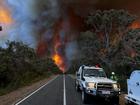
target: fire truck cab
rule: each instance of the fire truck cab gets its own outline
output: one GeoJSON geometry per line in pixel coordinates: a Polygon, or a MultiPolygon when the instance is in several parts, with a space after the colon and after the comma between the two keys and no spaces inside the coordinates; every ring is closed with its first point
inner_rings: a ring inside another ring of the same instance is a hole
{"type": "Polygon", "coordinates": [[[110,103],[114,103],[111,105],[117,105],[119,104],[119,100],[120,88],[117,82],[112,80],[108,78],[107,77],[103,69],[103,68],[92,66],[84,66],[84,65],[79,68],[79,69],[76,73],[76,79],[75,86],[77,91],[81,91],[82,93],[82,99],[83,103],[87,104],[91,96],[96,97],[107,99],[113,101],[110,103]]]}

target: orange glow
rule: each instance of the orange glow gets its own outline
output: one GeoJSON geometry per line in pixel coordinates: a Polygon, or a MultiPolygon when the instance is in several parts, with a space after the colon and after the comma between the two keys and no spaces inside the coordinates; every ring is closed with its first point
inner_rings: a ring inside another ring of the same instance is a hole
{"type": "Polygon", "coordinates": [[[0,23],[8,24],[12,23],[12,19],[10,15],[10,13],[7,9],[1,8],[0,9],[0,23]]]}
{"type": "Polygon", "coordinates": [[[140,22],[139,21],[135,21],[131,24],[130,28],[135,29],[140,28],[140,22]]]}
{"type": "Polygon", "coordinates": [[[56,53],[53,57],[53,59],[58,66],[62,64],[62,61],[61,56],[60,56],[57,54],[56,53]]]}
{"type": "Polygon", "coordinates": [[[56,55],[53,55],[52,59],[53,59],[56,65],[64,72],[63,59],[59,54],[54,54],[56,55]]]}

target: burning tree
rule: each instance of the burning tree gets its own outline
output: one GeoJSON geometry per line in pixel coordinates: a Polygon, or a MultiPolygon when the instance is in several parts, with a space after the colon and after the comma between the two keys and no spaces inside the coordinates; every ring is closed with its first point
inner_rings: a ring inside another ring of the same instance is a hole
{"type": "Polygon", "coordinates": [[[104,47],[107,51],[108,52],[110,51],[110,47],[114,46],[115,42],[116,44],[116,39],[118,42],[124,37],[122,37],[128,30],[131,23],[135,20],[135,16],[133,16],[127,12],[123,10],[112,10],[106,11],[106,10],[102,12],[103,11],[98,10],[94,13],[92,13],[88,16],[87,21],[86,21],[89,26],[92,30],[94,32],[100,36],[100,38],[103,38],[103,49],[104,47]]]}
{"type": "Polygon", "coordinates": [[[118,51],[119,47],[119,45],[122,39],[123,39],[123,35],[128,31],[130,24],[134,21],[135,17],[131,15],[127,12],[123,10],[114,10],[104,11],[102,12],[98,10],[95,14],[91,14],[88,18],[87,20],[87,24],[91,26],[91,27],[95,33],[100,35],[101,40],[102,44],[102,47],[99,53],[100,59],[105,63],[109,65],[111,64],[110,62],[110,58],[114,56],[114,54],[118,51]]]}

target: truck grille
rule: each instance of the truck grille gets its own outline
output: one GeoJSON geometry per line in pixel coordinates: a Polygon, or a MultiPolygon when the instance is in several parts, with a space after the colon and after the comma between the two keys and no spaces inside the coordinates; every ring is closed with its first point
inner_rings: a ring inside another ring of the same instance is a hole
{"type": "Polygon", "coordinates": [[[98,83],[97,85],[97,89],[100,90],[112,90],[113,88],[112,84],[108,83],[98,83]]]}

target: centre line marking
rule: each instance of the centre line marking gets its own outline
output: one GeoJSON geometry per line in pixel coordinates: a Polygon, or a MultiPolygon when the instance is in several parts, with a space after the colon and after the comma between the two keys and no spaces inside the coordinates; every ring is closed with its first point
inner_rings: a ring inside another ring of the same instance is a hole
{"type": "Polygon", "coordinates": [[[64,85],[63,84],[64,88],[63,86],[64,91],[63,100],[63,105],[66,105],[66,88],[65,79],[65,75],[63,75],[63,79],[64,85]]]}

